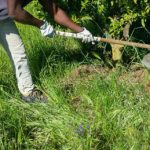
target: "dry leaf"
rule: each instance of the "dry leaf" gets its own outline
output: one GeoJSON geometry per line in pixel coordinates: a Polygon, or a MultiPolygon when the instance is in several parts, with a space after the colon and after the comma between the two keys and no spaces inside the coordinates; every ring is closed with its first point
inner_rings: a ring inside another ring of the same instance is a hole
{"type": "Polygon", "coordinates": [[[124,46],[123,45],[115,44],[111,44],[112,50],[112,58],[114,61],[119,60],[121,59],[122,55],[121,50],[124,46]]]}

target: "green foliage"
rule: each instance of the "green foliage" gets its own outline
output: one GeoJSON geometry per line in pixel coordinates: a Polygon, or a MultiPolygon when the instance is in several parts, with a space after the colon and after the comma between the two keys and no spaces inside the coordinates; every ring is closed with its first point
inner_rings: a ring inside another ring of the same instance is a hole
{"type": "Polygon", "coordinates": [[[145,24],[150,14],[150,10],[149,3],[147,0],[140,0],[142,1],[135,0],[131,1],[127,0],[123,1],[115,0],[117,1],[111,1],[111,10],[116,9],[118,10],[117,13],[112,16],[110,16],[111,23],[110,26],[110,31],[114,36],[118,36],[123,29],[124,25],[128,23],[132,24],[132,23],[140,20],[142,26],[145,27],[145,24]],[[118,29],[120,30],[117,30],[118,29]]]}
{"type": "MultiPolygon", "coordinates": [[[[91,22],[97,27],[107,29],[112,36],[116,37],[120,37],[120,33],[122,33],[124,26],[128,23],[132,23],[138,21],[140,21],[142,26],[145,27],[146,22],[150,15],[150,4],[148,0],[77,0],[79,1],[73,0],[58,0],[57,2],[59,6],[66,10],[75,22],[88,26],[91,22]]],[[[33,1],[30,6],[32,12],[37,16],[41,18],[45,18],[45,13],[43,13],[42,9],[43,8],[39,5],[37,0],[33,0],[33,1]]]]}

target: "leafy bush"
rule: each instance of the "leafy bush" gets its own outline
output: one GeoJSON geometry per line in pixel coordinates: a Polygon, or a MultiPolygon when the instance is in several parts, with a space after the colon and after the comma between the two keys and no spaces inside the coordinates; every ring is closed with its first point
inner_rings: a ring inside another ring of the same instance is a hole
{"type": "MultiPolygon", "coordinates": [[[[148,34],[146,27],[150,12],[150,9],[148,0],[130,0],[132,1],[126,0],[77,0],[79,1],[73,0],[58,0],[57,3],[60,7],[64,9],[67,13],[73,20],[74,21],[79,24],[86,27],[96,36],[110,36],[113,38],[121,39],[124,35],[123,32],[127,24],[130,24],[130,28],[129,28],[131,32],[129,34],[132,41],[147,43],[149,42],[150,38],[148,34]],[[138,34],[133,34],[135,28],[139,27],[142,28],[142,32],[140,28],[136,33],[138,34]],[[139,35],[140,32],[144,33],[143,34],[143,36],[139,35]],[[146,30],[143,30],[145,28],[146,30]]],[[[39,5],[38,0],[33,0],[28,9],[35,15],[40,18],[45,18],[50,19],[48,15],[44,12],[41,6],[39,5]]],[[[125,49],[124,53],[128,58],[129,59],[133,59],[133,55],[135,61],[140,60],[139,54],[141,57],[146,54],[145,50],[144,53],[138,50],[133,49],[127,50],[129,48],[125,49]],[[131,53],[129,52],[132,51],[131,53]]],[[[58,24],[53,23],[51,19],[50,21],[53,25],[57,25],[58,24]]]]}
{"type": "MultiPolygon", "coordinates": [[[[124,26],[128,23],[132,23],[136,21],[140,20],[142,26],[145,27],[145,24],[149,16],[150,9],[148,0],[97,0],[77,0],[79,1],[73,0],[58,0],[58,5],[67,11],[71,16],[74,21],[81,24],[86,22],[87,23],[91,22],[91,21],[95,23],[95,25],[99,25],[102,28],[107,28],[110,33],[114,36],[119,36],[119,35],[123,30],[124,26]]],[[[30,6],[33,8],[32,11],[34,14],[40,17],[43,17],[44,15],[41,8],[39,5],[37,0],[33,0],[32,4],[30,6]]]]}

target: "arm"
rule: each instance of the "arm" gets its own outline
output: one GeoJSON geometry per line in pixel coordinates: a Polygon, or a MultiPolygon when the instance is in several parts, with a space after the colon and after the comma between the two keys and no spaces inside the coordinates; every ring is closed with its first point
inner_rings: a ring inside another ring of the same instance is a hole
{"type": "Polygon", "coordinates": [[[80,32],[83,31],[83,28],[78,25],[69,18],[66,13],[53,2],[55,0],[39,0],[39,1],[46,11],[53,17],[54,21],[58,23],[59,24],[63,25],[64,26],[71,29],[76,32],[80,32]]]}
{"type": "Polygon", "coordinates": [[[34,17],[25,10],[22,8],[21,4],[21,0],[7,0],[8,10],[8,15],[13,19],[17,21],[22,23],[31,25],[35,26],[39,28],[44,22],[34,17]]]}
{"type": "Polygon", "coordinates": [[[66,28],[71,28],[69,29],[76,31],[74,32],[79,32],[83,31],[83,28],[78,25],[71,20],[62,9],[58,8],[56,12],[55,10],[54,16],[54,20],[58,23],[62,25],[68,27],[66,28]]]}
{"type": "MultiPolygon", "coordinates": [[[[64,11],[56,5],[57,4],[53,2],[56,0],[39,0],[40,3],[49,14],[53,17],[54,21],[68,28],[69,28],[74,31],[81,36],[83,40],[82,41],[86,43],[87,42],[93,42],[93,37],[91,33],[85,28],[81,27],[70,19],[64,11]]],[[[49,36],[49,34],[47,33],[51,33],[53,32],[46,32],[48,31],[52,31],[51,28],[48,28],[48,30],[44,29],[42,32],[44,32],[44,35],[49,36]]]]}

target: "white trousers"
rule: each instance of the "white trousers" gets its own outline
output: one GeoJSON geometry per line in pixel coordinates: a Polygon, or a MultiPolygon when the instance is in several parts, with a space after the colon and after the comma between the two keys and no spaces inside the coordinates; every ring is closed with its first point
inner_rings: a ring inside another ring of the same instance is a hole
{"type": "Polygon", "coordinates": [[[17,80],[19,90],[23,95],[27,95],[31,92],[34,87],[34,83],[33,85],[31,74],[29,70],[28,63],[25,51],[24,45],[19,34],[16,26],[14,22],[10,19],[6,19],[2,21],[0,21],[0,42],[6,51],[12,62],[15,72],[17,80]]]}

